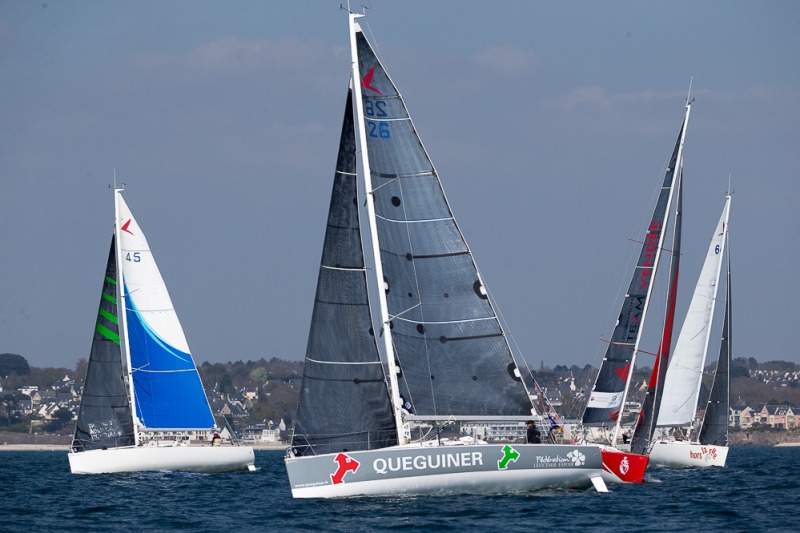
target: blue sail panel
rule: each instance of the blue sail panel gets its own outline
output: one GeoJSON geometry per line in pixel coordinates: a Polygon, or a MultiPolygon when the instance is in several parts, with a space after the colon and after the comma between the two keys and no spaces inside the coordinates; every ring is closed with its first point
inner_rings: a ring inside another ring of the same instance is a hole
{"type": "Polygon", "coordinates": [[[130,306],[126,311],[128,340],[129,346],[137,417],[144,426],[151,429],[212,428],[215,424],[198,373],[191,355],[172,347],[152,331],[128,298],[130,306]]]}

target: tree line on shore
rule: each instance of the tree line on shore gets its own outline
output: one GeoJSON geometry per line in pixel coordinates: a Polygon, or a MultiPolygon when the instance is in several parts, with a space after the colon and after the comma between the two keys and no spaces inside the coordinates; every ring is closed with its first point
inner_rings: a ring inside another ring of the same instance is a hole
{"type": "MultiPolygon", "coordinates": [[[[302,381],[303,362],[274,358],[218,363],[203,362],[198,369],[213,409],[218,410],[225,402],[243,406],[238,415],[237,426],[283,420],[291,427],[302,381]]],[[[752,357],[734,359],[731,366],[731,404],[753,405],[764,403],[800,406],[800,365],[784,361],[771,361],[760,363],[752,357]]],[[[19,397],[19,388],[36,386],[40,390],[56,389],[68,376],[79,389],[85,376],[87,362],[85,358],[78,359],[74,368],[56,367],[41,368],[30,366],[22,355],[5,353],[0,355],[0,409],[0,425],[11,426],[10,402],[19,397]]],[[[579,417],[585,392],[591,389],[597,369],[588,364],[583,367],[560,365],[550,368],[542,364],[533,374],[541,387],[550,390],[558,390],[562,397],[561,414],[566,417],[579,417]]],[[[636,369],[632,383],[646,382],[651,370],[645,367],[636,369]]],[[[67,417],[62,411],[58,419],[63,425],[67,417]]]]}

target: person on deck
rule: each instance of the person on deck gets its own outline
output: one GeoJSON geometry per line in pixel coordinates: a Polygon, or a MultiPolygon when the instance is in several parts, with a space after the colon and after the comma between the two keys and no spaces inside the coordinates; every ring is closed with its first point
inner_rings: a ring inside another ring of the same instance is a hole
{"type": "Polygon", "coordinates": [[[526,423],[527,427],[526,438],[526,442],[529,444],[540,444],[541,442],[540,436],[538,431],[533,420],[528,420],[526,423]]]}

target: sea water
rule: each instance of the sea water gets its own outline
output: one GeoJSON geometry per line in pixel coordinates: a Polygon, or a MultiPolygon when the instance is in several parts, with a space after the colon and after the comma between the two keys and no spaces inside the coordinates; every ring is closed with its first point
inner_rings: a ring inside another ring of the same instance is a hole
{"type": "Polygon", "coordinates": [[[418,531],[536,531],[556,529],[566,531],[731,531],[800,531],[797,504],[800,493],[800,447],[731,448],[727,468],[689,469],[649,468],[643,485],[609,485],[610,492],[551,490],[492,496],[454,496],[355,498],[331,500],[292,500],[280,450],[256,451],[257,471],[210,475],[179,473],[145,473],[102,475],[71,475],[65,451],[0,451],[0,531],[213,531],[376,531],[384,529],[418,531]]]}

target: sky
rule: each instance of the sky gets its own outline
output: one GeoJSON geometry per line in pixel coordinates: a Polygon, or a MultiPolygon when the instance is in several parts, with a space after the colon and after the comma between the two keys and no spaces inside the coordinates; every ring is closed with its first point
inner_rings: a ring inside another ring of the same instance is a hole
{"type": "MultiPolygon", "coordinates": [[[[457,1],[371,1],[364,27],[404,98],[488,288],[508,326],[516,348],[530,365],[599,365],[614,324],[663,171],[678,133],[690,84],[694,101],[685,143],[682,277],[678,302],[678,324],[682,319],[729,185],[733,189],[730,228],[734,290],[734,357],[800,362],[795,340],[800,292],[791,275],[800,261],[795,225],[800,163],[800,3],[792,1],[457,1]]],[[[125,198],[146,234],[198,363],[278,358],[300,360],[304,357],[349,74],[347,18],[338,1],[37,1],[6,0],[0,3],[0,352],[19,353],[34,366],[72,366],[89,352],[113,223],[112,182],[125,183],[125,198]]],[[[654,353],[658,341],[654,335],[641,348],[654,353]]]]}

